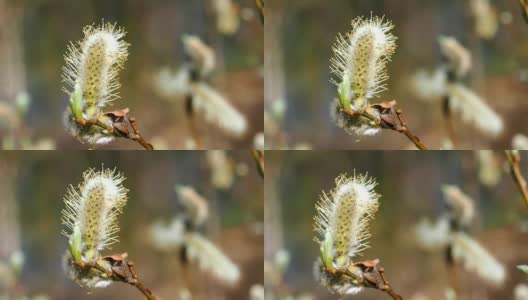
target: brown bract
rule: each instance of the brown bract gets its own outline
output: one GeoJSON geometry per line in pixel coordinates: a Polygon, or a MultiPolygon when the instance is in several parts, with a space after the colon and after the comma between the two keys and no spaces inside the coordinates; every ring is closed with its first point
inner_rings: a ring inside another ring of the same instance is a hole
{"type": "Polygon", "coordinates": [[[396,102],[397,101],[393,100],[389,102],[383,102],[379,103],[371,104],[369,108],[375,110],[379,113],[380,117],[379,118],[370,113],[368,109],[360,113],[352,111],[343,110],[343,112],[353,117],[358,116],[364,117],[374,122],[382,128],[385,129],[390,129],[401,133],[405,135],[408,139],[412,141],[418,149],[423,150],[428,150],[428,148],[422,143],[420,139],[411,132],[407,125],[403,116],[403,111],[400,109],[396,109],[396,102]]]}
{"type": "Polygon", "coordinates": [[[105,274],[110,279],[114,281],[126,283],[135,287],[145,296],[147,300],[157,300],[150,290],[143,285],[139,279],[137,274],[135,271],[133,262],[129,261],[127,252],[122,254],[118,254],[102,257],[94,263],[76,263],[77,267],[87,270],[91,269],[95,269],[105,274]],[[110,270],[102,266],[105,264],[106,261],[110,266],[110,270]]]}
{"type": "Polygon", "coordinates": [[[404,300],[401,296],[394,291],[386,277],[384,268],[379,264],[381,260],[377,259],[354,263],[353,266],[343,270],[339,269],[329,269],[325,270],[328,276],[337,276],[335,277],[345,276],[353,278],[363,287],[376,289],[386,293],[395,300],[404,300]]]}

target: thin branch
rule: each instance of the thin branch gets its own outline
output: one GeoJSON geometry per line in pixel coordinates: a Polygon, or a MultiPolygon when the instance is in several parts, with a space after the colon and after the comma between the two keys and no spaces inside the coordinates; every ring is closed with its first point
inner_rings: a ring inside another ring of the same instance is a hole
{"type": "Polygon", "coordinates": [[[349,267],[342,270],[338,269],[327,269],[326,271],[329,275],[336,276],[344,276],[351,277],[361,285],[367,288],[373,288],[381,291],[389,295],[394,300],[403,300],[403,297],[396,293],[390,284],[386,277],[384,268],[379,265],[379,259],[356,263],[349,267]]]}
{"type": "Polygon", "coordinates": [[[75,263],[76,266],[85,270],[95,269],[103,273],[110,279],[114,281],[126,283],[135,287],[144,295],[147,300],[157,300],[157,299],[148,288],[145,287],[139,279],[135,271],[133,262],[127,260],[128,254],[126,253],[121,254],[103,257],[94,263],[75,263]],[[102,262],[106,262],[110,264],[110,269],[105,268],[102,264],[102,262]]]}
{"type": "Polygon", "coordinates": [[[368,119],[374,122],[378,126],[384,129],[390,129],[396,131],[405,135],[418,149],[423,150],[429,150],[421,141],[416,135],[414,135],[408,127],[403,116],[403,111],[400,109],[395,109],[396,101],[392,101],[390,102],[384,102],[377,104],[372,104],[369,108],[375,109],[379,111],[381,117],[377,117],[368,112],[368,110],[364,110],[361,112],[356,112],[349,110],[342,110],[343,112],[352,117],[360,116],[368,119]]]}
{"type": "Polygon", "coordinates": [[[256,0],[256,4],[259,11],[261,23],[264,24],[264,0],[256,0]]]}
{"type": "Polygon", "coordinates": [[[265,164],[264,155],[264,151],[260,150],[252,150],[253,157],[255,161],[260,175],[264,178],[264,168],[265,164]]]}
{"type": "Polygon", "coordinates": [[[146,150],[154,150],[153,146],[145,140],[138,130],[135,118],[128,115],[130,109],[126,108],[124,109],[105,113],[100,116],[109,118],[112,122],[112,126],[107,125],[107,124],[99,119],[95,121],[83,120],[76,120],[77,123],[83,127],[88,126],[97,126],[105,130],[110,134],[116,137],[120,137],[122,138],[129,139],[139,144],[146,150]]]}
{"type": "Polygon", "coordinates": [[[526,206],[528,207],[528,189],[526,181],[522,174],[520,170],[520,162],[521,160],[519,152],[514,150],[505,150],[504,152],[508,162],[510,166],[510,170],[511,174],[519,189],[523,197],[526,206]]]}
{"type": "Polygon", "coordinates": [[[521,4],[522,14],[524,19],[527,24],[528,22],[528,1],[526,0],[519,0],[520,6],[521,4]]]}

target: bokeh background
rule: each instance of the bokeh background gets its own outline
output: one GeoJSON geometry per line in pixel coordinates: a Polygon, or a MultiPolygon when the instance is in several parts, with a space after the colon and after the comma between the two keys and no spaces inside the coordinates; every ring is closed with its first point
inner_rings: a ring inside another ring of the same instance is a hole
{"type": "MultiPolygon", "coordinates": [[[[233,4],[239,24],[238,29],[232,34],[224,34],[217,30],[217,11],[213,9],[215,0],[179,1],[155,0],[119,0],[115,1],[97,0],[84,1],[52,0],[0,0],[0,103],[13,104],[19,94],[25,92],[31,99],[29,110],[15,130],[16,140],[29,140],[36,145],[42,139],[59,149],[84,149],[88,148],[67,134],[62,125],[62,116],[68,101],[68,96],[62,90],[61,76],[67,44],[83,39],[82,29],[87,25],[100,23],[103,19],[107,22],[116,23],[127,31],[125,39],[129,44],[129,58],[119,76],[122,86],[119,91],[122,98],[114,103],[113,109],[129,108],[145,138],[159,148],[186,149],[190,133],[186,122],[183,98],[170,99],[162,98],[156,89],[155,81],[162,67],[175,71],[188,60],[184,53],[181,39],[184,34],[195,34],[215,50],[217,65],[209,83],[230,101],[248,120],[248,132],[239,139],[230,138],[214,127],[200,124],[199,130],[204,142],[204,149],[235,149],[252,145],[255,134],[263,131],[263,79],[261,73],[263,58],[263,30],[254,1],[250,0],[240,0],[226,1],[233,4]]],[[[139,149],[138,145],[126,140],[121,140],[97,149],[139,149]]],[[[3,127],[0,131],[0,140],[9,133],[3,127]]],[[[22,147],[19,141],[16,148],[22,147]]]]}
{"type": "MultiPolygon", "coordinates": [[[[161,153],[100,151],[94,152],[41,152],[4,152],[0,154],[0,260],[5,261],[16,249],[24,253],[26,262],[16,286],[9,291],[15,300],[22,296],[44,295],[53,300],[87,299],[144,299],[140,292],[126,284],[116,283],[107,288],[91,291],[80,287],[66,276],[62,268],[62,257],[67,247],[67,238],[60,234],[64,227],[60,221],[63,198],[69,185],[77,186],[82,180],[82,173],[89,168],[115,168],[127,177],[123,184],[129,191],[129,199],[123,213],[118,218],[119,228],[119,243],[113,245],[111,250],[103,251],[105,255],[127,252],[145,286],[151,289],[159,299],[180,299],[180,293],[185,288],[190,291],[192,299],[248,299],[251,286],[263,283],[263,181],[256,170],[251,151],[226,152],[228,170],[216,170],[232,176],[232,185],[219,189],[212,182],[213,172],[205,151],[159,152],[161,153]],[[156,250],[150,239],[150,226],[157,221],[168,222],[183,210],[174,189],[175,185],[189,185],[208,200],[210,216],[202,230],[203,234],[220,248],[241,270],[240,282],[231,287],[222,284],[192,263],[184,267],[177,263],[181,257],[177,251],[165,253],[156,250]]],[[[4,282],[6,273],[0,272],[0,282],[4,282]]],[[[0,296],[6,292],[0,283],[0,296]]]]}
{"type": "Polygon", "coordinates": [[[495,11],[499,25],[497,33],[490,41],[477,37],[469,1],[447,0],[443,1],[427,0],[359,0],[351,1],[331,0],[327,1],[307,0],[282,1],[270,0],[268,6],[265,31],[265,77],[266,109],[271,115],[286,108],[285,114],[277,132],[267,128],[267,147],[276,149],[284,147],[310,146],[315,149],[415,149],[408,140],[398,133],[385,131],[376,137],[364,137],[350,136],[334,124],[330,117],[330,102],[336,95],[336,87],[330,83],[329,62],[332,53],[331,48],[338,33],[349,32],[351,20],[358,16],[384,16],[394,23],[398,48],[387,66],[390,77],[387,83],[388,91],[383,92],[377,100],[386,101],[396,99],[411,129],[429,148],[440,149],[447,134],[442,112],[441,102],[427,103],[419,100],[413,92],[409,82],[418,69],[434,70],[442,61],[437,39],[441,35],[455,36],[473,55],[473,67],[465,83],[483,97],[504,120],[505,130],[498,138],[485,137],[475,129],[458,121],[454,124],[458,137],[457,149],[511,149],[512,136],[517,133],[528,134],[522,121],[528,109],[525,97],[528,90],[526,80],[528,24],[523,19],[519,1],[489,1],[495,11]],[[282,100],[286,105],[276,103],[282,100]]]}
{"type": "MultiPolygon", "coordinates": [[[[371,224],[370,248],[364,251],[361,260],[380,258],[392,287],[405,299],[416,300],[435,300],[446,299],[446,289],[454,274],[447,271],[443,251],[431,253],[420,250],[414,235],[415,225],[424,218],[435,220],[446,211],[441,188],[443,184],[456,185],[474,200],[477,216],[470,230],[471,234],[505,266],[508,278],[502,287],[495,288],[488,285],[473,273],[457,268],[460,289],[459,300],[513,299],[514,287],[518,284],[527,282],[527,276],[515,267],[528,261],[526,250],[528,239],[526,218],[528,211],[517,188],[505,167],[505,160],[502,152],[494,152],[499,179],[494,186],[484,185],[479,179],[481,168],[477,154],[471,151],[427,152],[388,151],[384,152],[350,151],[267,151],[267,169],[265,185],[265,254],[267,265],[275,265],[277,251],[284,249],[289,253],[290,263],[281,284],[270,285],[269,277],[265,277],[268,291],[278,292],[282,295],[293,295],[295,299],[337,299],[337,295],[332,294],[313,279],[313,263],[318,254],[319,247],[313,240],[313,217],[316,211],[315,204],[323,191],[327,192],[335,187],[334,179],[341,174],[366,173],[376,179],[379,184],[374,190],[381,194],[380,208],[371,224]]],[[[367,290],[358,295],[345,297],[342,299],[389,299],[390,297],[376,290],[367,290]]],[[[528,153],[523,152],[521,169],[524,174],[528,174],[528,153]]]]}

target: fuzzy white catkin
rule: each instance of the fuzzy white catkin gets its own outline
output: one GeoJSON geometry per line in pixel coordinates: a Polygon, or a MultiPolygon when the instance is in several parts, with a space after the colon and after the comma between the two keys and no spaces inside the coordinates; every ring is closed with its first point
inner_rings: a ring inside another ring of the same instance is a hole
{"type": "Polygon", "coordinates": [[[447,60],[450,69],[460,78],[466,76],[470,70],[472,66],[472,58],[470,52],[458,42],[455,38],[447,36],[442,36],[438,39],[442,53],[447,60]]]}
{"type": "Polygon", "coordinates": [[[175,72],[166,67],[162,68],[157,75],[155,82],[156,87],[157,87],[156,91],[163,97],[168,100],[172,100],[176,98],[175,97],[189,93],[190,85],[190,77],[189,66],[182,66],[175,72]]]}
{"type": "Polygon", "coordinates": [[[521,284],[517,284],[514,289],[514,296],[515,296],[514,300],[528,300],[528,285],[523,283],[519,283],[521,284]]]}
{"type": "Polygon", "coordinates": [[[429,251],[433,250],[437,250],[442,248],[448,245],[449,239],[449,219],[446,217],[442,217],[437,220],[436,223],[433,223],[429,220],[425,219],[421,220],[419,224],[415,227],[415,232],[418,244],[422,248],[429,251]]]}
{"type": "Polygon", "coordinates": [[[121,173],[116,173],[115,170],[107,169],[97,171],[90,169],[83,174],[84,181],[76,188],[70,186],[64,199],[66,206],[62,213],[62,222],[71,232],[63,232],[69,239],[76,227],[80,231],[81,237],[81,252],[83,255],[83,259],[91,260],[97,257],[99,251],[103,250],[118,240],[116,235],[119,230],[117,222],[117,217],[121,212],[127,201],[127,194],[128,190],[121,185],[125,178],[121,173]]]}
{"type": "Polygon", "coordinates": [[[107,127],[112,128],[111,120],[100,120],[103,108],[113,101],[119,98],[118,91],[120,84],[118,77],[119,71],[123,68],[128,56],[128,44],[122,39],[125,34],[124,30],[108,23],[104,23],[97,27],[88,26],[83,29],[85,38],[76,44],[71,43],[65,55],[66,64],[63,68],[63,80],[67,85],[62,89],[69,95],[71,104],[78,90],[81,95],[79,99],[75,101],[80,111],[74,114],[70,105],[63,114],[63,123],[67,131],[81,142],[93,145],[100,145],[109,143],[114,139],[113,135],[99,126],[86,126],[79,124],[79,118],[93,122],[98,121],[105,123],[107,127]]]}
{"type": "Polygon", "coordinates": [[[259,284],[255,284],[251,286],[250,291],[250,300],[265,300],[265,291],[263,286],[259,284]]]}
{"type": "Polygon", "coordinates": [[[216,23],[217,30],[221,33],[227,35],[231,35],[235,33],[238,29],[240,24],[240,20],[237,7],[235,5],[232,0],[213,0],[213,7],[216,13],[217,20],[216,23]]]}
{"type": "Polygon", "coordinates": [[[206,152],[206,156],[207,162],[211,172],[211,182],[216,189],[222,190],[226,190],[230,188],[233,184],[235,179],[235,170],[234,163],[227,155],[226,151],[222,150],[210,150],[206,152]]]}
{"type": "Polygon", "coordinates": [[[195,191],[192,187],[186,186],[177,186],[175,189],[181,204],[184,206],[190,217],[193,224],[197,226],[201,225],[205,222],[209,215],[209,208],[207,200],[202,196],[195,191]]]}
{"type": "Polygon", "coordinates": [[[184,239],[185,224],[183,218],[175,217],[170,224],[165,224],[159,221],[155,222],[150,229],[150,237],[154,247],[159,250],[164,251],[168,251],[176,249],[180,247],[183,243],[184,239]]]}
{"type": "Polygon", "coordinates": [[[503,284],[506,278],[506,271],[503,265],[499,262],[482,246],[475,240],[463,232],[459,232],[450,234],[452,256],[455,262],[462,264],[467,270],[475,272],[483,279],[493,285],[500,286],[503,284]]]}
{"type": "Polygon", "coordinates": [[[343,277],[339,280],[335,280],[335,278],[327,273],[324,269],[325,268],[322,264],[321,258],[317,257],[314,263],[313,268],[313,273],[315,280],[328,288],[332,293],[336,293],[342,295],[354,295],[359,293],[363,290],[363,286],[359,285],[355,282],[349,277],[343,277]]]}
{"type": "Polygon", "coordinates": [[[471,90],[461,84],[456,83],[448,85],[449,100],[450,100],[449,104],[451,109],[455,112],[459,113],[464,121],[467,123],[471,123],[483,133],[495,137],[502,133],[504,125],[501,117],[496,112],[491,109],[485,101],[471,90]]]}
{"type": "Polygon", "coordinates": [[[204,83],[194,83],[191,87],[193,98],[193,108],[196,114],[203,116],[207,122],[217,126],[219,128],[228,134],[240,138],[246,133],[248,126],[246,118],[227,101],[228,100],[208,85],[204,83]]]}
{"type": "Polygon", "coordinates": [[[186,255],[192,263],[196,263],[201,270],[208,272],[214,276],[218,280],[229,285],[234,285],[239,281],[241,273],[237,265],[236,265],[218,248],[214,244],[204,237],[197,233],[189,233],[185,235],[186,255]]]}
{"type": "Polygon", "coordinates": [[[336,188],[328,194],[323,193],[319,201],[316,206],[317,214],[314,218],[315,223],[314,228],[317,233],[321,236],[323,240],[317,240],[322,243],[326,234],[329,233],[333,241],[332,254],[334,258],[344,257],[351,258],[359,255],[361,251],[368,247],[367,241],[370,236],[368,226],[379,205],[378,200],[380,196],[374,192],[374,188],[377,184],[375,180],[362,175],[355,175],[349,178],[345,175],[341,175],[335,179],[336,188]]]}
{"type": "Polygon", "coordinates": [[[88,26],[83,29],[85,35],[84,39],[77,44],[71,43],[65,56],[66,65],[63,69],[63,80],[70,88],[65,90],[70,96],[72,93],[76,84],[79,84],[83,92],[83,109],[87,107],[97,107],[101,108],[119,97],[117,90],[120,86],[117,76],[128,56],[127,43],[122,40],[125,34],[124,30],[117,28],[112,24],[104,23],[98,27],[88,26]]]}
{"type": "Polygon", "coordinates": [[[451,210],[451,214],[459,224],[466,226],[470,224],[473,221],[475,214],[474,202],[469,196],[461,191],[459,187],[452,185],[443,185],[441,189],[446,203],[451,210]]]}
{"type": "MultiPolygon", "coordinates": [[[[349,134],[355,134],[361,136],[372,136],[376,135],[382,131],[381,127],[375,124],[373,124],[371,120],[365,118],[359,117],[352,117],[342,111],[339,101],[335,98],[331,103],[330,111],[331,117],[338,127],[342,128],[349,134]]],[[[379,114],[376,110],[372,110],[370,113],[376,118],[378,119],[380,118],[379,114]]]]}
{"type": "Polygon", "coordinates": [[[528,150],[528,137],[522,134],[515,134],[512,140],[512,146],[514,150],[528,150]]]}
{"type": "Polygon", "coordinates": [[[485,39],[489,40],[494,38],[498,30],[499,24],[498,17],[496,12],[492,6],[489,0],[471,0],[470,5],[471,11],[473,15],[475,24],[475,30],[478,36],[485,39]]]}
{"type": "Polygon", "coordinates": [[[213,49],[204,43],[199,37],[191,35],[185,35],[182,39],[186,53],[191,57],[193,64],[202,77],[209,75],[214,69],[216,65],[216,57],[213,49]]]}
{"type": "MultiPolygon", "coordinates": [[[[63,124],[68,132],[74,137],[83,143],[86,143],[90,145],[104,145],[112,142],[115,138],[113,135],[104,129],[97,126],[82,126],[77,123],[72,114],[69,107],[63,114],[63,124]]],[[[113,125],[108,123],[107,120],[100,120],[105,123],[110,129],[113,125]]]]}
{"type": "Polygon", "coordinates": [[[446,72],[443,68],[439,68],[434,71],[430,73],[424,70],[420,70],[413,76],[412,81],[413,89],[419,99],[424,101],[431,102],[439,99],[446,94],[447,90],[447,76],[446,72]]]}
{"type": "Polygon", "coordinates": [[[479,181],[483,184],[490,187],[496,186],[501,177],[502,173],[500,162],[497,158],[492,150],[477,150],[477,156],[479,164],[479,181]]]}
{"type": "MultiPolygon", "coordinates": [[[[388,77],[386,73],[385,66],[394,52],[396,47],[395,38],[389,31],[394,27],[391,22],[378,17],[373,17],[366,19],[359,17],[352,21],[352,30],[344,36],[339,34],[333,48],[334,55],[331,59],[331,71],[336,77],[331,81],[339,87],[342,83],[350,86],[350,94],[346,95],[349,100],[361,98],[368,99],[375,96],[385,89],[384,83],[388,77]]],[[[355,107],[355,109],[361,109],[361,107],[355,107]]]]}
{"type": "Polygon", "coordinates": [[[265,146],[265,136],[263,132],[258,132],[254,137],[253,141],[253,145],[254,149],[259,150],[264,150],[265,146]]]}

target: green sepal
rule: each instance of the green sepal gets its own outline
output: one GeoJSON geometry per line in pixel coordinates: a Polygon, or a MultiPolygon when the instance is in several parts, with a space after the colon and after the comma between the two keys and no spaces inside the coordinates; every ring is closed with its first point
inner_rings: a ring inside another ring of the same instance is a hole
{"type": "Polygon", "coordinates": [[[83,94],[81,86],[77,83],[75,86],[75,91],[71,94],[70,99],[70,105],[71,111],[74,117],[77,121],[79,121],[83,120],[82,107],[82,98],[83,94]]]}
{"type": "Polygon", "coordinates": [[[333,267],[332,258],[332,254],[333,240],[331,235],[328,231],[325,235],[325,239],[321,245],[320,248],[320,254],[322,262],[326,269],[332,268],[333,267]]]}
{"type": "Polygon", "coordinates": [[[76,263],[81,263],[82,261],[81,248],[81,234],[80,230],[78,226],[75,226],[73,232],[70,236],[69,243],[69,247],[70,253],[72,257],[76,263]]]}
{"type": "Polygon", "coordinates": [[[350,80],[350,76],[346,73],[345,73],[341,82],[338,86],[338,90],[339,100],[341,106],[344,110],[349,111],[351,110],[350,97],[351,93],[350,80]]]}

